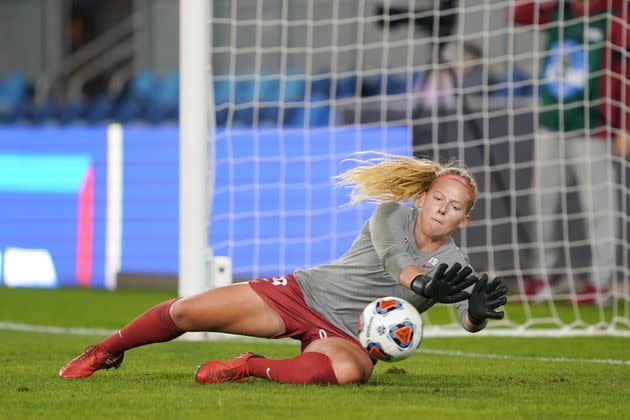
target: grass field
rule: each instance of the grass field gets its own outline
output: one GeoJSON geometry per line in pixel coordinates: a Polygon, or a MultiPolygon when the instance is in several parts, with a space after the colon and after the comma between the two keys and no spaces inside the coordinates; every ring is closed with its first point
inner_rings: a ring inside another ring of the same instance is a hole
{"type": "MultiPolygon", "coordinates": [[[[263,341],[249,342],[230,341],[196,343],[180,341],[144,347],[128,352],[120,369],[97,372],[92,378],[81,380],[60,380],[55,375],[65,362],[102,337],[10,331],[0,329],[0,419],[41,418],[311,418],[342,419],[377,418],[628,418],[630,414],[630,339],[609,337],[565,338],[505,338],[468,336],[460,338],[424,338],[420,352],[408,359],[394,364],[378,363],[368,384],[358,386],[292,386],[251,379],[242,383],[202,386],[195,384],[192,374],[197,365],[209,359],[229,358],[248,349],[273,358],[290,357],[299,350],[296,344],[263,341]]],[[[150,306],[173,296],[167,293],[150,291],[32,290],[0,288],[0,321],[44,325],[116,329],[150,306]]],[[[441,316],[438,308],[431,316],[432,323],[441,316]]]]}

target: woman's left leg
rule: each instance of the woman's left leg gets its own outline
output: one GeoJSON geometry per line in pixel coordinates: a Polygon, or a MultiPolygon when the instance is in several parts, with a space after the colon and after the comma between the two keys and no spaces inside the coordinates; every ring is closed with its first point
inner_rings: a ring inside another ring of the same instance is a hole
{"type": "Polygon", "coordinates": [[[124,352],[130,349],[149,344],[169,341],[178,337],[187,331],[217,331],[262,337],[272,337],[284,331],[283,321],[265,301],[246,282],[209,290],[183,299],[174,299],[158,304],[146,311],[120,330],[95,345],[91,346],[82,354],[68,362],[59,372],[59,377],[70,378],[88,377],[97,370],[118,367],[123,359],[124,352]]]}
{"type": "Polygon", "coordinates": [[[252,376],[271,380],[282,383],[303,384],[318,384],[322,385],[337,384],[365,383],[371,375],[373,368],[373,364],[368,354],[350,341],[337,337],[329,337],[312,342],[300,355],[293,358],[284,360],[273,360],[260,357],[250,357],[246,363],[248,376],[252,376]]]}

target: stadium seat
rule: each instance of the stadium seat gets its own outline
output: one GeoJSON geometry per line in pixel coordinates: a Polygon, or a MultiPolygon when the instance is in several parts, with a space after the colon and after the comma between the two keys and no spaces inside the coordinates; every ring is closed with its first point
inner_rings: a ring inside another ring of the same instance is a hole
{"type": "Polygon", "coordinates": [[[228,119],[229,113],[229,109],[225,106],[224,106],[220,109],[216,109],[215,114],[216,122],[216,126],[219,127],[224,127],[226,124],[228,119]]]}
{"type": "Polygon", "coordinates": [[[60,107],[58,117],[60,124],[69,124],[76,123],[83,120],[85,112],[85,106],[82,99],[72,99],[67,101],[60,107]]]}
{"type": "Polygon", "coordinates": [[[112,99],[107,93],[103,93],[91,101],[87,106],[85,112],[85,121],[89,124],[99,124],[106,123],[110,116],[111,110],[112,112],[113,103],[112,99]]]}
{"type": "Polygon", "coordinates": [[[130,80],[113,112],[112,118],[116,121],[124,123],[129,123],[135,121],[146,119],[146,113],[150,103],[154,100],[158,84],[157,76],[151,71],[147,70],[137,74],[130,80]]]}
{"type": "Polygon", "coordinates": [[[27,85],[26,78],[20,73],[15,72],[5,77],[0,83],[0,123],[13,123],[26,117],[27,111],[27,85]]]}
{"type": "Polygon", "coordinates": [[[304,127],[306,123],[306,116],[308,112],[308,127],[311,128],[327,126],[330,118],[330,106],[328,102],[329,98],[320,94],[316,94],[311,97],[310,107],[301,107],[297,109],[289,125],[297,128],[304,127]]]}
{"type": "Polygon", "coordinates": [[[254,111],[253,104],[255,88],[255,81],[249,76],[242,76],[236,79],[234,94],[234,102],[236,107],[234,113],[234,124],[248,127],[252,126],[254,111]]]}
{"type": "Polygon", "coordinates": [[[57,104],[53,98],[49,96],[42,103],[38,104],[33,104],[31,108],[30,119],[33,123],[38,124],[46,124],[51,123],[56,121],[58,112],[58,108],[57,104]]]}
{"type": "Polygon", "coordinates": [[[143,116],[143,111],[138,103],[134,101],[129,97],[125,96],[120,101],[115,107],[114,111],[112,113],[112,119],[117,122],[124,123],[128,123],[140,120],[143,116]]]}
{"type": "Polygon", "coordinates": [[[335,94],[336,98],[343,98],[355,96],[357,91],[357,79],[356,75],[350,75],[348,76],[344,76],[336,80],[336,90],[335,94]]]}
{"type": "Polygon", "coordinates": [[[229,103],[230,99],[230,94],[232,86],[234,82],[231,77],[222,76],[219,78],[215,78],[213,81],[213,87],[214,99],[215,105],[219,105],[229,103]]]}
{"type": "Polygon", "coordinates": [[[279,100],[280,86],[280,79],[276,76],[271,76],[267,74],[263,74],[260,78],[257,85],[258,97],[259,101],[272,102],[276,102],[279,100]]]}
{"type": "Polygon", "coordinates": [[[156,80],[156,86],[155,91],[148,99],[146,117],[149,122],[153,124],[157,124],[169,121],[175,121],[178,119],[179,103],[179,74],[176,72],[171,72],[160,79],[156,80]]]}
{"type": "Polygon", "coordinates": [[[407,86],[406,74],[399,74],[395,75],[391,74],[386,77],[386,91],[387,95],[403,94],[408,91],[407,86]]]}
{"type": "Polygon", "coordinates": [[[379,95],[382,93],[382,75],[367,75],[362,78],[361,83],[361,96],[364,97],[379,95]]]}
{"type": "Polygon", "coordinates": [[[150,101],[155,93],[158,83],[158,81],[154,73],[150,71],[143,71],[138,74],[130,81],[129,92],[134,99],[142,101],[150,101]]]}
{"type": "Polygon", "coordinates": [[[291,72],[287,74],[284,86],[285,92],[284,101],[289,103],[292,102],[303,102],[305,98],[305,91],[306,85],[305,81],[304,76],[295,72],[291,72]]]}
{"type": "Polygon", "coordinates": [[[231,78],[221,76],[221,78],[215,78],[213,82],[214,98],[215,107],[217,107],[215,115],[216,119],[216,124],[219,128],[225,126],[229,115],[230,92],[233,81],[231,78]]]}
{"type": "Polygon", "coordinates": [[[326,96],[330,96],[331,83],[331,79],[328,75],[324,74],[320,74],[318,75],[314,75],[311,84],[311,94],[320,94],[326,96]]]}
{"type": "Polygon", "coordinates": [[[258,91],[258,99],[260,103],[258,107],[258,120],[260,125],[278,125],[279,109],[279,104],[280,82],[278,78],[265,75],[259,80],[258,91]]]}

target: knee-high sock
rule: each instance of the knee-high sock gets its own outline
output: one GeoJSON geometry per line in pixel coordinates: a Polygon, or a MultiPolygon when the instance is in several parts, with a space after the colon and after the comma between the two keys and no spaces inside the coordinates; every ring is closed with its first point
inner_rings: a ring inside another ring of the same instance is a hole
{"type": "Polygon", "coordinates": [[[98,344],[111,354],[118,354],[132,348],[147,344],[169,341],[182,335],[185,332],[176,327],[170,315],[169,310],[171,306],[177,299],[173,299],[161,303],[151,308],[131,322],[126,326],[98,344]]]}
{"type": "Polygon", "coordinates": [[[305,352],[291,359],[281,360],[272,360],[260,357],[252,357],[247,362],[248,375],[271,380],[281,383],[300,384],[319,384],[323,385],[334,384],[338,384],[338,381],[333,370],[330,358],[322,353],[312,352],[305,352]]]}

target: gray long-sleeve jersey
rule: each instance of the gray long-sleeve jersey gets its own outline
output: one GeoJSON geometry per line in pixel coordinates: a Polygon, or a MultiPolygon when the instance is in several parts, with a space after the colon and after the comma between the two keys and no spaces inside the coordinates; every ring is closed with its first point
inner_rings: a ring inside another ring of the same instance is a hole
{"type": "MultiPolygon", "coordinates": [[[[366,305],[376,299],[387,296],[399,297],[410,302],[422,313],[431,307],[435,301],[421,297],[399,283],[399,277],[402,270],[409,265],[416,265],[430,278],[441,263],[452,264],[459,263],[463,266],[470,265],[468,259],[455,244],[452,238],[435,252],[426,253],[418,249],[415,242],[414,229],[419,210],[394,202],[386,202],[379,205],[365,224],[349,250],[334,262],[303,270],[299,269],[293,273],[302,291],[307,305],[337,327],[356,338],[358,334],[358,319],[366,305]]],[[[468,300],[456,304],[461,324],[468,307],[468,300]]]]}

